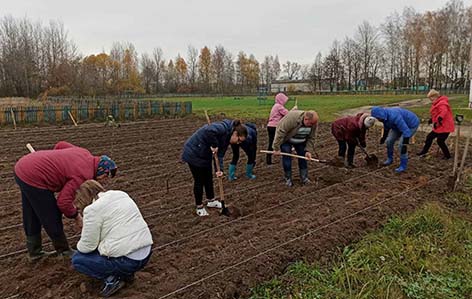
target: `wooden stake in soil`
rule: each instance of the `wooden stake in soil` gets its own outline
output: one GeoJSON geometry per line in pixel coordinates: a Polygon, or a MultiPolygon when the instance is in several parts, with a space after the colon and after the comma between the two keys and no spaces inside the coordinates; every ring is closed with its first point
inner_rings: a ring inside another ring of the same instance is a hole
{"type": "Polygon", "coordinates": [[[71,119],[73,122],[75,127],[79,126],[78,125],[70,111],[68,111],[68,114],[71,119]]]}
{"type": "Polygon", "coordinates": [[[457,175],[453,190],[454,191],[455,191],[459,183],[461,175],[462,175],[465,162],[468,150],[471,134],[469,134],[467,138],[465,148],[463,153],[460,167],[457,173],[457,175]]]}
{"type": "Polygon", "coordinates": [[[17,128],[16,121],[14,112],[12,108],[10,110],[13,123],[15,131],[17,128]]]}
{"type": "Polygon", "coordinates": [[[27,149],[31,152],[30,153],[36,152],[35,151],[31,144],[29,143],[27,144],[26,145],[27,149]]]}
{"type": "Polygon", "coordinates": [[[208,115],[207,110],[204,111],[205,115],[205,116],[207,120],[208,125],[212,124],[211,123],[210,119],[208,115]]]}
{"type": "Polygon", "coordinates": [[[459,147],[460,131],[460,123],[457,124],[455,143],[454,161],[453,166],[453,174],[451,175],[455,176],[456,175],[457,165],[459,153],[459,147]]]}

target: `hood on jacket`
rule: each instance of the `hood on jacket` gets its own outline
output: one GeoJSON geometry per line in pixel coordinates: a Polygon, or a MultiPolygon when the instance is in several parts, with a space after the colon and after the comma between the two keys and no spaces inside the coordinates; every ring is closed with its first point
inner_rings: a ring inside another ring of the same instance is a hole
{"type": "Polygon", "coordinates": [[[387,113],[386,109],[381,107],[376,106],[372,108],[371,112],[371,116],[375,117],[376,118],[381,121],[385,121],[387,118],[387,113]]]}
{"type": "Polygon", "coordinates": [[[244,126],[246,126],[248,128],[255,130],[257,130],[257,128],[255,124],[253,123],[245,123],[244,126]]]}
{"type": "Polygon", "coordinates": [[[233,130],[233,123],[234,121],[229,119],[225,119],[221,121],[221,126],[222,124],[225,128],[225,130],[232,132],[233,130]]]}
{"type": "Polygon", "coordinates": [[[449,102],[447,97],[445,96],[441,96],[437,98],[432,104],[433,106],[437,105],[442,104],[448,105],[449,102]]]}
{"type": "Polygon", "coordinates": [[[284,106],[287,102],[288,101],[288,97],[284,94],[282,93],[278,93],[275,97],[275,101],[276,103],[284,106]]]}

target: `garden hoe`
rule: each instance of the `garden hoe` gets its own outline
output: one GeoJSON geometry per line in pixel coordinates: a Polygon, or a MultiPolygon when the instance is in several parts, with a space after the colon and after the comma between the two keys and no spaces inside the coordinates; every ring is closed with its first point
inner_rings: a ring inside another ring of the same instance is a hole
{"type": "MultiPolygon", "coordinates": [[[[220,201],[222,205],[221,214],[221,215],[230,216],[230,214],[231,214],[229,210],[225,205],[224,197],[223,178],[221,177],[217,177],[219,189],[220,197],[220,201]]],[[[213,153],[213,157],[214,159],[217,172],[220,172],[219,160],[217,154],[218,153],[213,153]]],[[[210,119],[206,110],[205,109],[205,114],[207,121],[208,125],[212,124],[211,123],[210,119]]]]}

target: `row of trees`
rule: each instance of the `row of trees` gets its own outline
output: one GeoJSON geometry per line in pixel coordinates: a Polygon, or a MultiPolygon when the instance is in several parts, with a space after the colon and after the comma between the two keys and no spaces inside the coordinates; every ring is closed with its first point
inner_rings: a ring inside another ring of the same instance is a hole
{"type": "Polygon", "coordinates": [[[334,41],[328,54],[324,57],[319,53],[307,76],[312,80],[314,87],[321,87],[321,79],[328,80],[330,89],[346,89],[373,88],[385,86],[389,88],[417,88],[421,86],[426,86],[440,88],[466,88],[470,78],[469,59],[472,40],[472,7],[465,8],[462,1],[455,0],[450,2],[443,8],[437,11],[420,14],[409,8],[405,9],[402,14],[394,13],[388,17],[384,24],[378,27],[373,26],[367,22],[362,23],[353,37],[348,37],[342,42],[334,41]]]}
{"type": "Polygon", "coordinates": [[[114,43],[109,53],[82,56],[60,22],[51,22],[46,25],[8,16],[0,19],[0,96],[24,96],[35,97],[42,93],[53,95],[101,95],[131,93],[211,93],[254,92],[257,86],[268,86],[276,79],[304,80],[310,84],[312,90],[349,90],[391,88],[395,89],[404,88],[413,89],[425,85],[438,88],[466,88],[471,75],[469,69],[469,54],[472,41],[472,7],[465,7],[461,0],[453,0],[439,10],[419,13],[408,7],[401,14],[396,12],[389,16],[384,23],[377,27],[366,21],[359,25],[354,35],[341,41],[335,40],[328,52],[315,55],[313,64],[305,66],[291,60],[281,64],[276,54],[265,56],[260,63],[255,56],[242,51],[235,55],[221,45],[211,49],[205,46],[201,50],[189,45],[185,57],[179,54],[173,58],[166,58],[161,48],[155,48],[152,52],[139,55],[132,43],[114,43]]]}

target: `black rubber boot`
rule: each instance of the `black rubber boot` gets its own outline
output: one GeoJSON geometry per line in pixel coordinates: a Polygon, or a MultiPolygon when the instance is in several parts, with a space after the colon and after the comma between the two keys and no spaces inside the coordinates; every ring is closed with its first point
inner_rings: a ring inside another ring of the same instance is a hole
{"type": "Polygon", "coordinates": [[[350,169],[355,168],[355,165],[353,164],[354,156],[352,156],[348,155],[347,160],[345,162],[345,167],[350,169]]]}
{"type": "Polygon", "coordinates": [[[266,157],[266,164],[268,165],[272,165],[272,156],[271,154],[267,154],[266,157]]]}
{"type": "Polygon", "coordinates": [[[41,258],[45,255],[45,253],[42,249],[42,241],[41,234],[37,234],[39,235],[30,236],[26,236],[26,245],[28,252],[30,261],[35,261],[41,258]]]}
{"type": "Polygon", "coordinates": [[[75,252],[75,250],[72,250],[69,246],[68,241],[65,235],[62,235],[64,236],[58,238],[52,239],[52,243],[55,249],[58,256],[68,257],[72,257],[75,252]]]}

